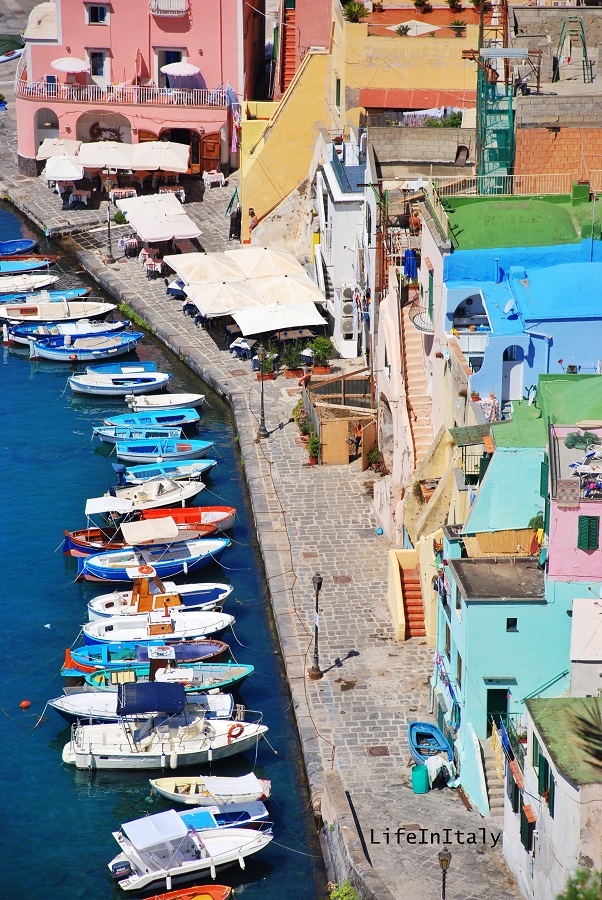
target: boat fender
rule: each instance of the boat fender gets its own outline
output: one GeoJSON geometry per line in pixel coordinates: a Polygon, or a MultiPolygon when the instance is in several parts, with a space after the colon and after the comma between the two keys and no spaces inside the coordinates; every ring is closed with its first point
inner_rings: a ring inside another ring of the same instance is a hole
{"type": "Polygon", "coordinates": [[[88,752],[87,759],[87,767],[90,771],[92,769],[93,759],[92,754],[88,752]]]}
{"type": "Polygon", "coordinates": [[[172,878],[170,874],[166,874],[166,885],[167,891],[170,891],[172,887],[172,878]]]}
{"type": "Polygon", "coordinates": [[[243,857],[240,855],[238,856],[238,861],[241,869],[244,870],[245,868],[245,862],[243,857]]]}
{"type": "Polygon", "coordinates": [[[164,769],[166,765],[166,756],[164,752],[162,752],[161,755],[160,764],[161,762],[161,768],[164,769]]]}
{"type": "Polygon", "coordinates": [[[212,762],[213,756],[213,749],[211,745],[209,745],[208,752],[208,762],[212,762]]]}
{"type": "Polygon", "coordinates": [[[186,561],[184,561],[183,566],[183,570],[184,574],[188,575],[188,565],[186,561]]]}
{"type": "Polygon", "coordinates": [[[210,872],[211,879],[215,881],[216,875],[216,869],[212,859],[211,861],[210,872]]]}
{"type": "Polygon", "coordinates": [[[244,731],[244,726],[240,723],[236,723],[231,726],[228,731],[227,738],[229,746],[232,741],[236,739],[242,735],[244,731]]]}
{"type": "Polygon", "coordinates": [[[70,361],[77,361],[77,357],[76,354],[70,354],[69,357],[70,361]]]}
{"type": "Polygon", "coordinates": [[[175,770],[178,766],[178,755],[176,751],[172,751],[170,755],[170,768],[175,770]]]}

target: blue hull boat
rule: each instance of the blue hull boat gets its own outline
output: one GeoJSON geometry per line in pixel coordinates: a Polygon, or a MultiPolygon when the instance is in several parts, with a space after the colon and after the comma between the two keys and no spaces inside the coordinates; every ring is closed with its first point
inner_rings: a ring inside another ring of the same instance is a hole
{"type": "Polygon", "coordinates": [[[136,395],[150,392],[164,388],[172,377],[170,373],[148,372],[142,371],[138,374],[131,372],[127,374],[110,374],[93,371],[94,367],[89,367],[84,375],[73,375],[68,380],[70,386],[74,393],[111,397],[124,397],[131,394],[136,395]]]}
{"type": "Polygon", "coordinates": [[[144,337],[144,333],[134,332],[124,332],[116,334],[83,336],[60,335],[44,337],[32,342],[30,348],[30,359],[47,359],[58,362],[85,362],[96,359],[104,359],[126,354],[134,351],[139,343],[144,337]]]}
{"type": "MultiPolygon", "coordinates": [[[[254,670],[254,666],[235,663],[202,662],[167,669],[166,675],[157,676],[157,680],[173,683],[183,683],[186,694],[205,693],[216,690],[227,692],[238,690],[254,670]]],[[[99,669],[85,676],[85,683],[94,691],[117,692],[117,680],[112,678],[112,669],[99,669]]],[[[150,681],[150,663],[145,665],[131,665],[121,670],[129,676],[125,680],[129,682],[142,683],[150,681]]]]}
{"type": "MultiPolygon", "coordinates": [[[[141,644],[132,642],[120,642],[86,645],[66,651],[65,661],[61,673],[63,677],[74,679],[99,669],[122,670],[133,665],[149,665],[149,647],[167,647],[166,641],[158,639],[141,644]]],[[[222,641],[214,639],[169,643],[169,654],[175,653],[175,662],[180,665],[202,662],[216,661],[229,651],[228,645],[222,641]]]]}
{"type": "Polygon", "coordinates": [[[22,239],[20,240],[16,240],[0,241],[0,257],[9,257],[13,255],[32,253],[36,251],[38,247],[36,240],[26,239],[22,239]]]}
{"type": "Polygon", "coordinates": [[[132,375],[136,376],[142,373],[153,373],[157,372],[157,368],[156,363],[148,361],[134,361],[136,362],[125,363],[103,364],[86,367],[86,374],[119,375],[132,375]]]}
{"type": "Polygon", "coordinates": [[[51,322],[46,324],[32,323],[17,325],[9,328],[9,338],[16,343],[27,345],[34,341],[53,336],[68,335],[72,337],[86,338],[113,335],[123,331],[131,324],[128,320],[113,322],[93,322],[86,320],[78,320],[80,321],[63,323],[59,322],[51,322]]]}
{"type": "MultiPolygon", "coordinates": [[[[125,468],[124,478],[127,484],[139,484],[158,477],[167,477],[175,481],[194,479],[201,479],[202,475],[209,472],[218,462],[214,459],[203,459],[198,461],[180,462],[166,462],[148,465],[140,465],[125,468]]],[[[121,471],[124,467],[119,464],[112,464],[117,472],[121,471]]]]}
{"type": "Polygon", "coordinates": [[[117,458],[127,463],[136,463],[174,461],[193,459],[198,459],[207,455],[214,447],[214,443],[209,441],[163,439],[165,440],[140,440],[133,442],[117,442],[116,447],[117,458]]]}
{"type": "Polygon", "coordinates": [[[104,581],[132,581],[141,566],[146,570],[149,566],[154,569],[158,577],[162,579],[188,573],[216,562],[224,551],[232,542],[226,538],[204,538],[170,544],[156,545],[142,549],[130,548],[98,554],[87,557],[77,557],[78,569],[77,580],[104,581]]]}
{"type": "MultiPolygon", "coordinates": [[[[48,704],[68,722],[73,723],[84,721],[88,723],[97,722],[118,722],[120,718],[117,713],[117,684],[114,691],[82,690],[50,700],[48,704]]],[[[202,710],[206,719],[231,719],[234,709],[234,699],[231,694],[202,694],[198,693],[188,698],[189,702],[188,707],[191,712],[199,714],[202,710]]]]}
{"type": "Polygon", "coordinates": [[[63,290],[45,290],[29,292],[23,292],[3,293],[0,298],[0,304],[24,303],[24,304],[44,302],[53,302],[84,298],[91,293],[91,288],[87,288],[63,290]]]}
{"type": "Polygon", "coordinates": [[[197,411],[191,408],[171,411],[143,412],[105,417],[104,422],[105,426],[156,427],[182,427],[198,425],[200,417],[197,411]]]}
{"type": "Polygon", "coordinates": [[[408,726],[408,738],[411,754],[414,760],[418,765],[425,764],[428,758],[444,752],[447,756],[449,761],[453,761],[453,751],[449,743],[437,726],[426,722],[410,722],[408,726]]]}
{"type": "Polygon", "coordinates": [[[32,256],[25,259],[12,258],[0,259],[0,275],[17,275],[32,272],[41,269],[45,269],[55,264],[59,257],[38,257],[32,256]]]}
{"type": "Polygon", "coordinates": [[[121,441],[130,441],[154,439],[160,440],[166,438],[178,439],[182,437],[182,430],[178,427],[171,428],[167,427],[133,426],[102,426],[93,428],[93,434],[98,437],[105,443],[115,444],[121,441]]]}

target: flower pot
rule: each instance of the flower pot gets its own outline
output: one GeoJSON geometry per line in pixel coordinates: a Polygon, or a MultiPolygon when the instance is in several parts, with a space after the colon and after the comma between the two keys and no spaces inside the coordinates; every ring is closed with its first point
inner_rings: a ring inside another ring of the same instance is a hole
{"type": "Polygon", "coordinates": [[[305,373],[303,369],[285,369],[284,374],[285,374],[285,378],[290,379],[299,379],[303,377],[305,373]]]}
{"type": "Polygon", "coordinates": [[[310,435],[308,434],[300,434],[300,439],[303,444],[307,444],[309,443],[310,435]]]}
{"type": "Polygon", "coordinates": [[[257,381],[262,381],[260,380],[267,381],[271,381],[275,380],[276,374],[275,372],[268,373],[262,374],[258,372],[257,375],[257,381]]]}
{"type": "Polygon", "coordinates": [[[316,466],[318,463],[318,459],[319,458],[310,456],[309,459],[309,465],[312,466],[316,466]]]}
{"type": "Polygon", "coordinates": [[[478,392],[472,392],[471,395],[471,399],[473,402],[477,402],[480,400],[480,396],[478,392]]]}
{"type": "Polygon", "coordinates": [[[312,374],[318,375],[325,374],[330,374],[331,370],[330,365],[324,366],[312,365],[312,374]]]}

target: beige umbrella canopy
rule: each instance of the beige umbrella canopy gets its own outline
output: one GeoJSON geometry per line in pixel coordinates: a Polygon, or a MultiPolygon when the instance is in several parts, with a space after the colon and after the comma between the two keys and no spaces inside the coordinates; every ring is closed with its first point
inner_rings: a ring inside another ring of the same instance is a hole
{"type": "Polygon", "coordinates": [[[99,142],[83,143],[80,147],[78,155],[78,162],[86,168],[132,169],[132,145],[119,143],[115,141],[97,141],[99,142]]]}
{"type": "Polygon", "coordinates": [[[119,198],[116,202],[117,207],[128,217],[142,213],[149,218],[157,216],[162,216],[170,214],[178,214],[183,212],[182,205],[173,193],[149,195],[137,197],[119,198]]]}
{"type": "Polygon", "coordinates": [[[265,305],[269,305],[277,303],[284,304],[290,304],[307,302],[324,303],[325,299],[317,286],[305,272],[298,275],[274,275],[269,277],[253,279],[253,287],[260,297],[265,305]]]}
{"type": "Polygon", "coordinates": [[[73,74],[88,72],[90,71],[90,64],[84,60],[73,57],[62,57],[51,62],[50,66],[56,71],[73,74]]]}
{"type": "Polygon", "coordinates": [[[75,181],[83,178],[83,169],[76,158],[65,154],[50,157],[46,163],[45,172],[45,176],[48,181],[75,181]]]}
{"type": "Polygon", "coordinates": [[[272,275],[299,274],[304,272],[304,268],[292,254],[287,251],[255,247],[251,247],[247,249],[227,250],[224,254],[240,267],[246,278],[268,277],[272,275]]]}
{"type": "Polygon", "coordinates": [[[241,329],[241,333],[245,336],[312,326],[325,325],[326,321],[318,311],[313,303],[303,302],[292,304],[275,303],[271,305],[237,311],[232,313],[233,317],[241,329]]]}
{"type": "Polygon", "coordinates": [[[217,316],[232,315],[239,311],[260,307],[261,302],[253,290],[243,282],[214,282],[206,284],[190,284],[185,289],[187,297],[191,300],[204,315],[213,317],[217,316]]]}
{"type": "Polygon", "coordinates": [[[183,281],[188,284],[205,284],[213,282],[231,282],[244,281],[244,274],[238,266],[223,253],[206,254],[202,253],[188,253],[168,256],[164,258],[165,263],[172,268],[183,281]]]}
{"type": "Polygon", "coordinates": [[[159,169],[166,171],[182,173],[188,171],[189,161],[189,146],[172,142],[151,141],[132,145],[133,154],[132,169],[137,170],[155,171],[159,169]]]}
{"type": "Polygon", "coordinates": [[[36,155],[36,160],[44,160],[54,156],[63,155],[75,156],[78,152],[82,142],[78,140],[74,140],[54,138],[46,138],[40,146],[36,155]]]}

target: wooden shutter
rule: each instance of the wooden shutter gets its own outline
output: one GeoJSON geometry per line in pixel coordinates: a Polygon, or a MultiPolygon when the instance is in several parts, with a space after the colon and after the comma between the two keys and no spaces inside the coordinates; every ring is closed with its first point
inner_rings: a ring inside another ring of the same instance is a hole
{"type": "Polygon", "coordinates": [[[599,543],[599,517],[593,516],[578,516],[578,539],[577,543],[578,549],[585,550],[591,550],[598,549],[599,543]]]}
{"type": "Polygon", "coordinates": [[[531,759],[533,768],[537,771],[539,765],[540,755],[540,749],[539,745],[538,740],[534,734],[532,740],[532,755],[531,759]]]}
{"type": "Polygon", "coordinates": [[[434,271],[431,269],[429,269],[428,286],[428,316],[432,323],[433,320],[434,292],[434,271]]]}
{"type": "Polygon", "coordinates": [[[549,765],[546,758],[541,753],[539,756],[538,783],[538,792],[541,796],[548,787],[549,777],[549,765]]]}
{"type": "Polygon", "coordinates": [[[545,497],[544,506],[544,530],[545,534],[549,536],[550,526],[550,502],[549,497],[545,497]]]}
{"type": "Polygon", "coordinates": [[[548,803],[549,813],[552,818],[554,817],[555,791],[555,782],[554,778],[550,774],[549,783],[549,794],[548,803]]]}
{"type": "Polygon", "coordinates": [[[547,453],[541,463],[540,472],[540,496],[543,498],[547,497],[548,493],[549,467],[549,462],[547,453]]]}
{"type": "Polygon", "coordinates": [[[520,813],[520,838],[521,842],[526,850],[530,849],[529,842],[530,844],[530,838],[529,833],[530,829],[529,825],[530,825],[523,810],[521,806],[520,813]]]}
{"type": "Polygon", "coordinates": [[[589,549],[598,549],[599,545],[599,517],[591,516],[590,515],[588,525],[588,531],[589,549]]]}

